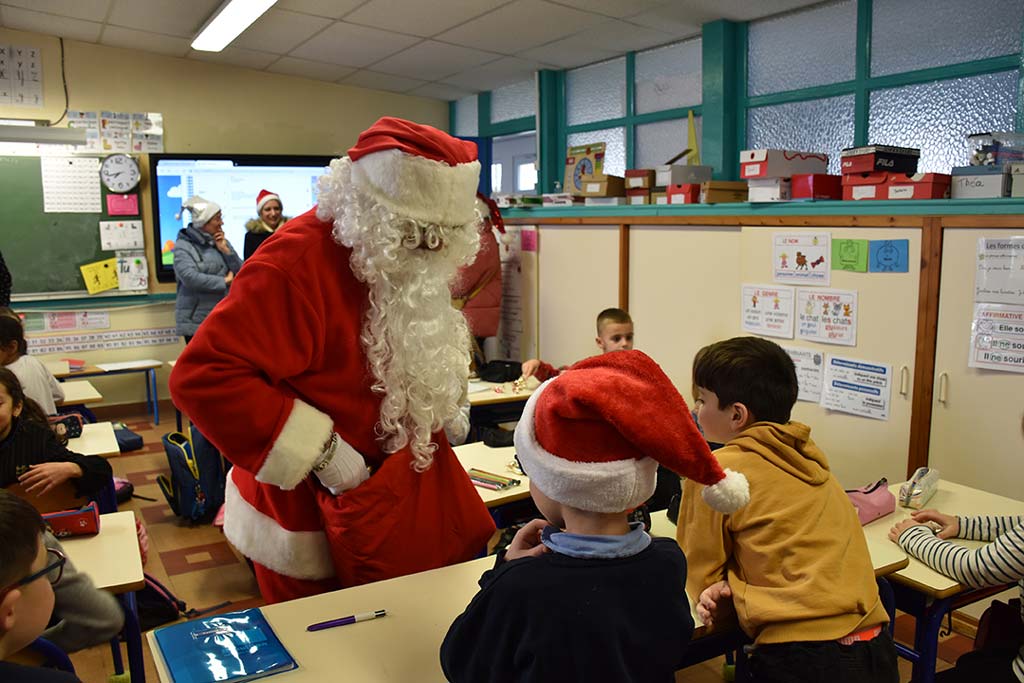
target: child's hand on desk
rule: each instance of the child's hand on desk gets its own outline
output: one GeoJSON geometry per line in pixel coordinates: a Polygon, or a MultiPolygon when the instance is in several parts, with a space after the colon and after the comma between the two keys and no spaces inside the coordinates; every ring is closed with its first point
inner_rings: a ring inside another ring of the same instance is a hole
{"type": "Polygon", "coordinates": [[[547,521],[542,519],[535,519],[524,526],[517,532],[512,541],[506,549],[505,560],[508,561],[525,557],[537,557],[551,550],[542,543],[541,535],[543,530],[549,525],[547,521]]]}
{"type": "Polygon", "coordinates": [[[536,373],[540,366],[540,361],[537,359],[530,359],[522,363],[521,370],[521,376],[523,379],[531,377],[536,373]]]}
{"type": "Polygon", "coordinates": [[[893,526],[889,533],[890,540],[897,542],[900,535],[908,528],[915,526],[926,526],[935,532],[937,537],[941,539],[955,538],[959,532],[959,522],[957,517],[941,513],[933,509],[927,509],[913,512],[910,519],[904,520],[893,526]]]}
{"type": "Polygon", "coordinates": [[[45,494],[55,487],[72,478],[79,478],[84,474],[78,465],[68,462],[49,462],[40,464],[31,465],[29,470],[21,475],[18,479],[28,493],[34,493],[38,495],[45,494]]]}
{"type": "Polygon", "coordinates": [[[706,626],[712,626],[715,620],[721,620],[730,615],[733,609],[731,589],[727,581],[718,581],[702,591],[696,606],[698,615],[706,626]]]}

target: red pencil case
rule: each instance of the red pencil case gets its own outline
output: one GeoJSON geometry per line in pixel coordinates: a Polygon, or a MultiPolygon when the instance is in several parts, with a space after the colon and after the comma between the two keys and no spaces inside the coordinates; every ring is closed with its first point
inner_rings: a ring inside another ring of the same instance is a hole
{"type": "Polygon", "coordinates": [[[68,510],[44,514],[42,516],[44,520],[54,535],[59,538],[80,535],[90,535],[99,533],[100,527],[100,516],[95,502],[91,502],[80,509],[68,510]]]}

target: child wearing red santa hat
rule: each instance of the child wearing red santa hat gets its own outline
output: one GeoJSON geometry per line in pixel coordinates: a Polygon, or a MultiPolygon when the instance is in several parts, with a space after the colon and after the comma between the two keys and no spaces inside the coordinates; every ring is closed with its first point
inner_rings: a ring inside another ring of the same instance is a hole
{"type": "Polygon", "coordinates": [[[698,420],[708,439],[726,444],[714,453],[724,467],[742,468],[756,494],[749,505],[728,515],[708,508],[696,498],[696,482],[684,481],[677,530],[678,540],[691,565],[687,585],[691,596],[699,597],[697,611],[706,624],[728,619],[734,610],[741,628],[756,644],[748,666],[756,682],[842,683],[895,683],[898,679],[895,648],[885,625],[889,620],[880,599],[871,560],[855,509],[828,465],[826,457],[810,437],[810,428],[789,418],[799,390],[793,361],[778,344],[756,337],[739,337],[715,343],[698,351],[693,364],[693,381],[697,389],[698,420]]]}
{"type": "Polygon", "coordinates": [[[561,680],[672,681],[694,626],[685,589],[686,559],[673,539],[651,539],[641,524],[628,522],[628,512],[652,495],[658,463],[707,486],[702,498],[720,510],[732,511],[745,504],[750,496],[743,475],[722,470],[695,426],[685,402],[661,368],[643,352],[630,350],[585,359],[539,387],[529,399],[515,433],[517,456],[530,481],[531,496],[547,520],[535,520],[520,530],[494,569],[481,576],[481,590],[452,625],[441,647],[442,668],[449,681],[556,681],[561,680]]]}

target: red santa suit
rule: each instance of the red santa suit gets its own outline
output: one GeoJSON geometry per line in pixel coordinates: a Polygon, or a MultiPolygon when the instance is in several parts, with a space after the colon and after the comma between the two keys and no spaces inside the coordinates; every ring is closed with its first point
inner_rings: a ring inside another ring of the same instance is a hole
{"type": "Polygon", "coordinates": [[[332,222],[319,221],[314,209],[286,224],[261,246],[234,280],[230,294],[204,322],[172,371],[170,387],[175,402],[234,465],[228,479],[224,532],[230,541],[257,565],[261,590],[270,602],[411,573],[470,559],[482,551],[495,526],[441,429],[432,435],[436,448],[431,466],[421,473],[413,469],[410,446],[386,454],[376,433],[382,397],[371,390],[373,379],[360,341],[369,288],[352,273],[350,251],[332,238],[332,222]],[[362,455],[372,474],[364,483],[335,497],[311,474],[333,432],[362,455]]]}

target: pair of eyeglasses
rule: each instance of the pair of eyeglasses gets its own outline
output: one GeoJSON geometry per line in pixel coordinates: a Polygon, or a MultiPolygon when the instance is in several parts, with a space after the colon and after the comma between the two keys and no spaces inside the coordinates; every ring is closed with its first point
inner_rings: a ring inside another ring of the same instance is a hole
{"type": "Polygon", "coordinates": [[[47,548],[48,562],[46,566],[40,571],[33,573],[6,587],[0,590],[0,598],[12,590],[27,585],[36,580],[45,576],[51,585],[56,585],[61,579],[67,559],[65,555],[60,551],[55,549],[47,548]]]}

